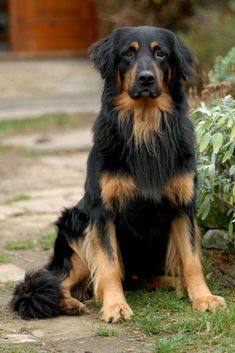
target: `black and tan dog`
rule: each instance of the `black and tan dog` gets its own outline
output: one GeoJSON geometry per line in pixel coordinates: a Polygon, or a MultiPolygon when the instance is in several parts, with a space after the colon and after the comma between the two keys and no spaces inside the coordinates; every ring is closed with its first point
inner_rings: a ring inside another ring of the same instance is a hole
{"type": "Polygon", "coordinates": [[[195,141],[193,127],[187,116],[187,103],[182,83],[193,74],[194,57],[189,49],[170,31],[164,29],[151,27],[128,27],[115,30],[111,36],[100,41],[91,47],[91,57],[105,82],[102,98],[102,107],[93,129],[94,136],[93,145],[88,160],[84,197],[75,207],[65,210],[57,222],[58,234],[55,244],[53,257],[47,266],[42,270],[27,274],[24,282],[17,286],[11,303],[13,310],[18,312],[22,318],[41,318],[59,315],[60,313],[79,314],[85,309],[82,302],[90,290],[102,304],[103,319],[108,322],[115,322],[121,319],[129,319],[132,315],[132,311],[125,299],[123,286],[127,288],[144,287],[150,289],[167,286],[178,288],[185,285],[194,308],[201,311],[214,310],[219,307],[225,307],[224,299],[218,296],[212,295],[205,281],[200,260],[200,243],[195,217],[196,168],[194,145],[195,141]]]}

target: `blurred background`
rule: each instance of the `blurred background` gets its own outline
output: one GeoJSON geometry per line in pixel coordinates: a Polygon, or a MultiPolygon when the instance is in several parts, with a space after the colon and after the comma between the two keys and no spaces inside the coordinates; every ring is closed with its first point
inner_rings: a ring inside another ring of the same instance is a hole
{"type": "Polygon", "coordinates": [[[216,56],[223,55],[234,45],[235,27],[235,2],[231,0],[196,0],[127,0],[123,1],[107,0],[89,0],[85,1],[69,0],[0,0],[0,52],[29,53],[37,54],[50,52],[63,53],[67,52],[84,54],[90,44],[99,38],[108,35],[114,27],[134,25],[150,25],[164,27],[177,32],[187,44],[195,50],[204,69],[210,70],[216,56]]]}

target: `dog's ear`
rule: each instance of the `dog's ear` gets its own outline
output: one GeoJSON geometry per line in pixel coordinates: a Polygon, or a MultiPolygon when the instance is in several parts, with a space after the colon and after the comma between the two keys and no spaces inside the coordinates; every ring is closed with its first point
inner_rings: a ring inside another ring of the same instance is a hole
{"type": "Polygon", "coordinates": [[[110,36],[100,40],[91,46],[89,50],[90,57],[93,62],[94,62],[96,69],[100,72],[103,79],[108,79],[111,74],[112,74],[113,68],[113,42],[112,35],[110,36]]]}
{"type": "Polygon", "coordinates": [[[176,35],[174,35],[173,50],[173,70],[175,73],[178,79],[181,78],[185,81],[189,79],[195,78],[195,73],[194,66],[197,62],[197,61],[191,49],[186,46],[176,35]]]}

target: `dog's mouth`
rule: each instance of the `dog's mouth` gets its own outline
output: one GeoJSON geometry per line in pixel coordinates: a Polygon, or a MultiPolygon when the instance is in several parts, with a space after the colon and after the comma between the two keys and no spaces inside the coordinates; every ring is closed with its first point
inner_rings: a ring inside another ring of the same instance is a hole
{"type": "Polygon", "coordinates": [[[161,94],[161,91],[159,89],[155,89],[145,88],[141,90],[134,90],[131,92],[129,92],[129,94],[132,99],[147,98],[154,99],[158,98],[161,94]]]}

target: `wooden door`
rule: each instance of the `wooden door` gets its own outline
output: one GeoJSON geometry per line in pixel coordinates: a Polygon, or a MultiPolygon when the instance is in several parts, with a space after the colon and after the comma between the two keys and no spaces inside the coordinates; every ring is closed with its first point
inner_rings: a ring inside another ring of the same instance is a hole
{"type": "Polygon", "coordinates": [[[10,40],[11,49],[15,51],[32,51],[30,52],[59,50],[68,51],[83,51],[93,42],[97,39],[97,26],[96,9],[93,0],[9,0],[10,40]]]}

